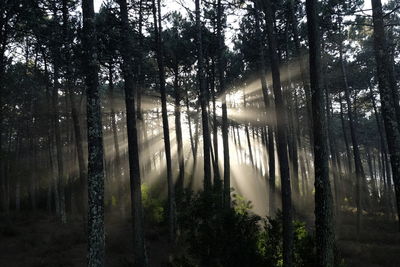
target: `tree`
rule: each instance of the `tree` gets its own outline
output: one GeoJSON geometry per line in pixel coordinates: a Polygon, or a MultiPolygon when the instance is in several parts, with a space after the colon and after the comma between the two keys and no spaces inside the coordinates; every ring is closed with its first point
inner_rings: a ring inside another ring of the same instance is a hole
{"type": "Polygon", "coordinates": [[[197,55],[197,65],[198,73],[197,71],[198,78],[199,92],[200,98],[201,112],[203,135],[203,146],[204,168],[204,192],[210,192],[211,188],[211,166],[210,153],[211,141],[210,137],[208,117],[207,105],[208,94],[204,79],[204,63],[202,43],[202,34],[201,17],[200,2],[199,0],[195,0],[195,16],[197,33],[196,37],[197,55]]]}
{"type": "Polygon", "coordinates": [[[266,111],[268,118],[269,124],[267,124],[267,128],[266,139],[268,143],[268,161],[269,159],[268,169],[269,201],[269,212],[270,216],[274,214],[275,210],[275,159],[275,155],[273,125],[273,116],[267,113],[272,110],[266,79],[265,59],[264,50],[265,50],[260,29],[261,28],[259,14],[257,6],[257,1],[255,1],[255,23],[259,54],[259,61],[260,77],[262,89],[263,98],[266,111]]]}
{"type": "MultiPolygon", "coordinates": [[[[183,193],[185,177],[185,163],[184,159],[182,126],[181,111],[182,113],[181,102],[184,97],[184,90],[190,90],[184,87],[184,74],[189,72],[194,62],[194,58],[192,54],[195,49],[194,45],[190,40],[193,30],[193,25],[183,18],[181,14],[177,12],[173,12],[170,17],[170,23],[172,23],[172,27],[162,32],[165,62],[165,66],[169,69],[170,75],[173,79],[173,91],[175,110],[174,108],[175,124],[175,131],[177,143],[177,155],[179,170],[178,179],[176,185],[177,197],[183,193]]],[[[187,120],[190,121],[190,116],[187,120]]]]}
{"type": "MultiPolygon", "coordinates": [[[[345,61],[343,55],[343,49],[342,40],[340,40],[339,49],[341,71],[343,78],[344,87],[345,95],[345,99],[347,106],[347,110],[349,121],[351,138],[353,147],[353,152],[355,165],[356,179],[356,194],[357,216],[357,233],[359,234],[360,230],[361,218],[362,211],[361,202],[361,182],[365,180],[365,176],[363,167],[361,162],[361,158],[359,148],[355,125],[355,120],[353,114],[351,102],[350,97],[350,91],[348,83],[346,70],[345,67],[345,61]]],[[[339,33],[341,30],[341,26],[339,23],[339,33]]]]}
{"type": "Polygon", "coordinates": [[[103,154],[103,140],[100,97],[98,87],[98,75],[99,65],[96,50],[96,43],[93,0],[82,0],[83,22],[84,65],[87,105],[87,111],[88,169],[88,258],[88,266],[93,267],[97,267],[104,266],[105,246],[104,217],[104,177],[103,154]]]}
{"type": "Polygon", "coordinates": [[[219,93],[222,94],[222,129],[223,151],[224,158],[223,195],[223,199],[224,205],[227,209],[231,206],[230,169],[229,144],[229,135],[228,118],[225,89],[226,91],[225,84],[224,57],[225,44],[224,40],[223,31],[223,19],[222,17],[224,9],[221,0],[217,0],[217,34],[218,50],[219,52],[217,56],[219,89],[219,93]]]}
{"type": "Polygon", "coordinates": [[[62,0],[62,13],[63,25],[62,30],[64,38],[63,42],[65,45],[63,53],[64,55],[64,63],[66,71],[65,75],[66,81],[67,93],[70,101],[72,119],[73,123],[75,142],[76,150],[78,159],[79,177],[81,192],[79,192],[79,197],[82,202],[84,202],[83,206],[80,210],[83,220],[87,219],[86,218],[86,208],[85,201],[87,200],[86,195],[86,168],[84,159],[83,144],[83,140],[81,130],[81,125],[79,117],[79,110],[75,103],[72,77],[73,73],[72,67],[70,62],[72,58],[71,54],[72,50],[70,43],[73,43],[71,36],[71,31],[69,19],[68,0],[62,0]]]}
{"type": "Polygon", "coordinates": [[[159,83],[159,87],[161,96],[162,114],[163,133],[166,159],[167,171],[168,197],[168,206],[169,228],[169,237],[171,242],[175,242],[175,199],[173,179],[172,174],[171,151],[170,145],[169,126],[167,108],[167,99],[165,85],[164,53],[164,51],[161,34],[162,32],[161,9],[161,5],[160,0],[157,0],[157,8],[156,5],[155,0],[153,0],[153,5],[154,27],[156,42],[156,50],[158,67],[159,83]]]}
{"type": "MultiPolygon", "coordinates": [[[[295,47],[295,54],[298,59],[298,65],[300,73],[303,88],[305,95],[306,100],[307,120],[306,120],[309,132],[310,141],[311,143],[313,139],[312,134],[312,117],[311,98],[310,85],[307,80],[307,77],[305,63],[303,58],[303,54],[301,50],[300,42],[300,38],[298,30],[298,22],[296,16],[296,5],[294,0],[288,0],[288,6],[287,17],[288,23],[290,22],[293,35],[294,43],[295,47]]],[[[314,144],[310,143],[311,147],[314,144]]]]}
{"type": "MultiPolygon", "coordinates": [[[[382,5],[380,0],[371,0],[373,19],[373,30],[374,48],[377,71],[377,76],[382,106],[382,114],[385,127],[389,151],[395,189],[398,216],[400,213],[400,133],[398,121],[396,114],[396,107],[400,104],[394,101],[395,97],[392,96],[396,91],[396,83],[393,74],[393,69],[391,66],[388,56],[389,54],[386,40],[384,27],[382,5]]],[[[399,221],[399,232],[400,230],[400,219],[399,221]]]]}
{"type": "Polygon", "coordinates": [[[55,136],[56,149],[57,159],[58,177],[56,190],[58,190],[59,200],[57,204],[59,208],[61,222],[65,224],[67,220],[65,206],[65,180],[63,152],[63,148],[59,118],[59,96],[60,82],[59,84],[61,63],[59,44],[56,42],[57,38],[57,29],[59,25],[57,13],[57,9],[56,2],[53,2],[53,22],[54,30],[52,33],[53,41],[52,39],[51,50],[53,62],[53,81],[52,104],[53,120],[55,136]]]}
{"type": "Polygon", "coordinates": [[[141,180],[140,171],[139,152],[137,126],[137,118],[135,106],[135,93],[132,62],[132,55],[131,48],[133,45],[131,31],[129,27],[128,12],[127,4],[126,0],[119,0],[121,25],[121,55],[123,60],[122,65],[122,69],[124,80],[126,115],[128,138],[129,167],[131,206],[131,210],[133,233],[133,238],[135,261],[135,265],[142,267],[143,266],[148,266],[145,246],[144,231],[143,213],[141,189],[141,180]]]}
{"type": "Polygon", "coordinates": [[[287,146],[287,117],[285,105],[283,101],[280,76],[279,63],[279,59],[273,25],[273,14],[270,0],[266,0],[263,6],[265,14],[266,28],[271,65],[273,88],[275,99],[275,109],[277,125],[276,136],[278,156],[280,169],[281,181],[282,208],[283,216],[283,266],[292,266],[293,233],[292,211],[291,192],[290,177],[287,146]]]}
{"type": "Polygon", "coordinates": [[[325,118],[323,90],[321,84],[321,58],[320,37],[319,30],[317,0],[306,0],[308,35],[310,51],[310,79],[312,102],[313,128],[314,148],[315,184],[315,216],[317,259],[318,266],[334,266],[333,255],[333,244],[334,242],[332,210],[332,198],[329,177],[328,152],[326,121],[325,118]]]}

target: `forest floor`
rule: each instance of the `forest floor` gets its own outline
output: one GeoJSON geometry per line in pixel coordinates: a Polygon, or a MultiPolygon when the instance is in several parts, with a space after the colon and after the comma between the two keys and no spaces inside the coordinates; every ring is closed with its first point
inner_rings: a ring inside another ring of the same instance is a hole
{"type": "Polygon", "coordinates": [[[400,234],[398,231],[398,225],[394,220],[385,218],[384,216],[376,216],[366,215],[362,216],[360,236],[357,238],[356,219],[355,213],[344,213],[336,223],[337,225],[337,230],[336,235],[340,254],[344,261],[346,266],[351,267],[396,267],[400,266],[400,234]]]}
{"type": "MultiPolygon", "coordinates": [[[[42,213],[33,215],[22,215],[15,218],[11,224],[6,225],[0,217],[0,267],[71,267],[86,266],[86,257],[87,245],[82,223],[77,219],[73,220],[64,226],[54,218],[42,213]]],[[[122,220],[110,214],[106,220],[106,266],[117,267],[132,266],[133,262],[132,230],[128,220],[122,220]]],[[[171,250],[167,240],[166,230],[153,227],[146,232],[147,252],[149,259],[149,266],[167,266],[169,254],[171,250]]]]}
{"type": "MultiPolygon", "coordinates": [[[[61,225],[55,218],[42,213],[21,215],[14,217],[11,224],[5,224],[4,218],[0,218],[0,266],[9,267],[57,267],[86,266],[86,239],[82,224],[76,219],[65,225],[61,225]]],[[[392,221],[379,217],[363,216],[362,232],[358,240],[355,225],[355,217],[351,214],[346,214],[341,217],[336,234],[341,255],[344,260],[345,266],[352,267],[391,267],[399,266],[400,258],[400,235],[397,231],[397,225],[392,221]]],[[[116,216],[108,215],[106,223],[106,266],[117,267],[132,266],[133,260],[132,254],[131,229],[128,220],[121,220],[116,216]]],[[[168,266],[169,255],[173,252],[167,241],[166,230],[159,227],[147,227],[146,236],[149,261],[149,266],[156,267],[168,266]]]]}

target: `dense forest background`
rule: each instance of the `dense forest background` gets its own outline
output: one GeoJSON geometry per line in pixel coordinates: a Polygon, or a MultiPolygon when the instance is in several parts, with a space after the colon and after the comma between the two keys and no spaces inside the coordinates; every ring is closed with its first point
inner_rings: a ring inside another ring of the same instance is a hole
{"type": "Polygon", "coordinates": [[[398,266],[400,251],[400,109],[399,94],[400,72],[400,2],[394,0],[334,0],[237,0],[233,1],[219,0],[0,0],[0,266],[176,266],[398,266]]]}

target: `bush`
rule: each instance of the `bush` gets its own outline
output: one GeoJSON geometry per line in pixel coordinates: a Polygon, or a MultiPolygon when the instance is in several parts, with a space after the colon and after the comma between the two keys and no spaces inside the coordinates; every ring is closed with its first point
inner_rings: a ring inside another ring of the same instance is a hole
{"type": "Polygon", "coordinates": [[[206,196],[204,193],[194,194],[190,191],[186,191],[178,204],[178,223],[188,245],[188,253],[198,261],[198,265],[203,266],[258,266],[261,262],[261,255],[257,248],[260,230],[259,222],[261,218],[242,208],[238,213],[234,208],[228,209],[223,209],[219,203],[221,203],[219,195],[214,193],[206,196]]]}
{"type": "MultiPolygon", "coordinates": [[[[283,231],[282,224],[282,213],[278,212],[275,219],[268,217],[264,221],[264,230],[259,241],[259,249],[261,250],[263,257],[265,266],[282,266],[283,263],[282,246],[283,239],[282,238],[283,231]]],[[[294,230],[293,257],[293,265],[299,267],[308,267],[315,266],[315,258],[314,239],[307,231],[304,223],[298,221],[294,221],[293,226],[294,230]]]]}
{"type": "MultiPolygon", "coordinates": [[[[178,223],[181,233],[181,242],[186,251],[186,255],[179,255],[175,260],[172,266],[225,266],[229,267],[236,266],[282,266],[283,262],[282,255],[282,215],[279,211],[275,218],[267,218],[263,220],[258,216],[251,213],[251,203],[239,195],[233,194],[232,208],[228,209],[221,208],[221,196],[217,193],[206,194],[202,192],[195,194],[191,191],[185,191],[181,195],[177,204],[178,216],[178,223]]],[[[293,261],[295,267],[309,267],[316,266],[314,237],[308,232],[304,223],[299,221],[294,221],[294,236],[293,261]]]]}
{"type": "Polygon", "coordinates": [[[163,202],[160,200],[151,196],[149,188],[149,186],[145,184],[142,184],[141,188],[142,194],[142,202],[145,216],[145,220],[151,224],[159,224],[165,221],[164,213],[163,202]]]}

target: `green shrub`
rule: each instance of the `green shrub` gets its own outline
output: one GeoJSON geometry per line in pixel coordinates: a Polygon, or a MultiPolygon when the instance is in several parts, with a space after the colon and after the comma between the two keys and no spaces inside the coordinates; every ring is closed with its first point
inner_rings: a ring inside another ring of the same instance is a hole
{"type": "MultiPolygon", "coordinates": [[[[282,213],[278,212],[275,219],[268,217],[264,221],[264,230],[261,235],[259,243],[259,248],[262,252],[266,267],[267,266],[282,266],[283,262],[282,247],[283,240],[282,236],[283,232],[282,223],[282,213]]],[[[310,267],[315,266],[314,238],[308,233],[304,223],[298,221],[294,221],[293,226],[294,230],[293,259],[294,266],[301,267],[310,267]]]]}
{"type": "Polygon", "coordinates": [[[246,200],[244,197],[238,194],[235,193],[231,195],[233,198],[232,205],[236,213],[243,214],[247,213],[251,210],[253,206],[252,207],[251,201],[246,200]]]}
{"type": "Polygon", "coordinates": [[[164,222],[164,212],[163,203],[162,201],[151,196],[149,188],[150,187],[146,184],[142,184],[141,188],[142,194],[142,202],[146,221],[153,224],[159,224],[163,222],[164,222]]]}
{"type": "Polygon", "coordinates": [[[204,193],[194,194],[190,191],[186,191],[181,199],[181,203],[178,206],[178,223],[188,243],[188,251],[191,257],[197,259],[200,266],[258,266],[261,262],[261,256],[257,247],[260,229],[259,225],[260,217],[249,213],[247,209],[241,208],[239,213],[234,208],[228,209],[223,209],[219,203],[220,198],[218,194],[211,194],[205,195],[204,193]]]}
{"type": "MultiPolygon", "coordinates": [[[[176,258],[172,266],[205,266],[209,267],[220,266],[233,267],[238,266],[245,267],[270,266],[283,266],[282,245],[282,215],[279,211],[274,218],[267,218],[263,220],[251,212],[251,203],[239,195],[233,194],[232,208],[228,209],[222,208],[220,195],[216,193],[206,194],[202,192],[196,194],[191,191],[185,191],[181,195],[177,204],[178,215],[177,213],[178,224],[181,234],[180,242],[185,252],[176,258]]],[[[311,267],[316,266],[315,244],[314,238],[307,229],[305,223],[298,221],[293,221],[294,234],[293,245],[293,267],[311,267]]],[[[335,266],[341,266],[337,263],[339,258],[336,249],[335,254],[336,261],[335,266]]]]}

